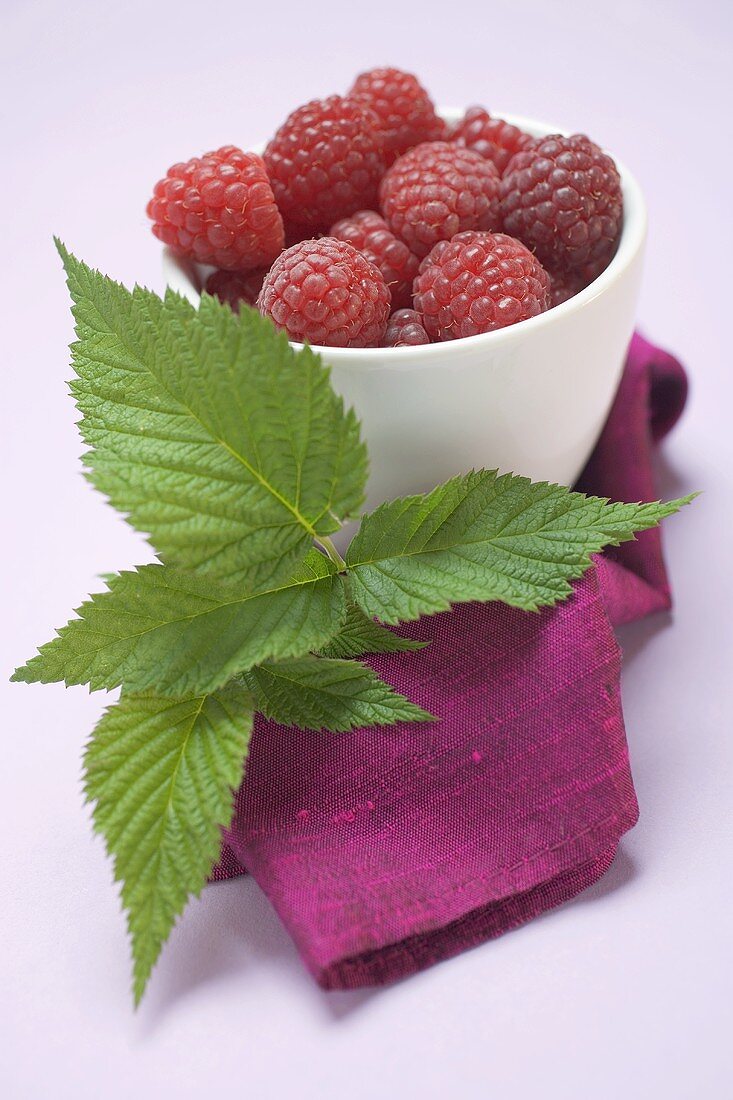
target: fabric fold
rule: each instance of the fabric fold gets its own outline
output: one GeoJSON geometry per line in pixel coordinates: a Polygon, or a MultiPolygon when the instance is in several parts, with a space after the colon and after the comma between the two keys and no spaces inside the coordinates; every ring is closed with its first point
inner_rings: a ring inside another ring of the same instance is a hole
{"type": "MultiPolygon", "coordinates": [[[[286,728],[258,718],[244,781],[213,879],[250,871],[273,904],[314,978],[327,990],[388,983],[498,935],[571,898],[599,878],[612,862],[621,836],[637,821],[638,809],[630,770],[619,688],[620,655],[612,627],[671,606],[659,531],[652,531],[602,556],[564,604],[531,615],[496,604],[467,604],[401,628],[400,633],[432,643],[420,652],[370,658],[372,666],[400,691],[441,718],[438,722],[326,735],[286,728]]],[[[635,335],[613,410],[579,485],[585,491],[621,500],[655,499],[652,458],[653,446],[673,425],[683,410],[687,391],[684,370],[672,357],[635,335]]]]}

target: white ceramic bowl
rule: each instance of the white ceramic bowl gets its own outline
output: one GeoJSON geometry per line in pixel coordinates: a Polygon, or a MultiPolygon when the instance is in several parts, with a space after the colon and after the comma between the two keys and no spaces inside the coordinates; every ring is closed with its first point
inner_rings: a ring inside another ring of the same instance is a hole
{"type": "MultiPolygon", "coordinates": [[[[367,508],[399,495],[426,491],[453,475],[477,468],[497,468],[568,485],[577,479],[599,435],[617,387],[634,324],[646,229],[645,205],[639,187],[628,171],[619,163],[624,195],[624,223],[619,249],[607,269],[586,290],[544,314],[492,333],[433,345],[395,349],[317,349],[331,368],[333,385],[360,417],[371,460],[367,508]]],[[[163,263],[167,284],[197,304],[203,273],[166,250],[163,263]]],[[[560,129],[520,117],[501,115],[533,134],[558,133],[560,129]]],[[[459,111],[442,111],[449,121],[461,116],[459,111]]]]}

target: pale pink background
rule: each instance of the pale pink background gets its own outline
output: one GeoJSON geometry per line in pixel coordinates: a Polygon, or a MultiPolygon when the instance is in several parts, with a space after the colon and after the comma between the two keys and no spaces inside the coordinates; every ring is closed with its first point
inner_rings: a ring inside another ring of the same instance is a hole
{"type": "Polygon", "coordinates": [[[676,614],[626,633],[625,697],[631,753],[643,816],[605,880],[578,901],[510,935],[380,993],[325,995],[314,986],[256,886],[245,880],[208,889],[173,936],[138,1016],[129,1007],[127,947],[108,862],[90,832],[80,793],[80,749],[104,701],[83,691],[4,685],[1,814],[0,1081],[10,1098],[187,1097],[209,1094],[262,1097],[562,1097],[567,1100],[722,1096],[728,1080],[730,954],[731,737],[731,356],[723,335],[731,316],[731,140],[730,136],[731,6],[724,0],[640,0],[498,3],[292,3],[23,2],[0,0],[2,325],[3,678],[93,587],[96,574],[142,561],[148,552],[81,479],[74,411],[65,389],[70,321],[53,231],[82,257],[123,280],[160,287],[159,252],[143,213],[148,189],[170,162],[227,142],[249,144],[267,135],[290,108],[314,96],[344,90],[356,71],[384,62],[417,70],[441,104],[483,103],[589,131],[633,168],[648,196],[652,230],[640,316],[646,334],[680,353],[691,370],[694,390],[688,416],[665,448],[665,491],[706,490],[693,509],[669,525],[666,542],[677,598],[676,614]]]}

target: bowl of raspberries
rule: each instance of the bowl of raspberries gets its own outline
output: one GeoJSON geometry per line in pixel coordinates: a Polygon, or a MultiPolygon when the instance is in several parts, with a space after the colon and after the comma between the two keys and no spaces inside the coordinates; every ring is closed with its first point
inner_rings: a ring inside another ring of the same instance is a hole
{"type": "Polygon", "coordinates": [[[383,67],[359,75],[347,93],[316,100],[294,110],[266,144],[250,151],[231,145],[172,166],[155,187],[147,208],[154,234],[164,243],[164,272],[168,285],[196,304],[202,293],[212,294],[235,310],[257,309],[296,345],[310,344],[330,367],[333,386],[359,414],[372,458],[367,507],[399,495],[425,491],[449,477],[478,467],[508,470],[542,480],[572,484],[581,471],[601,430],[616,389],[634,324],[646,228],[644,201],[632,175],[585,134],[568,134],[543,123],[473,107],[465,111],[438,110],[416,76],[383,67]]]}

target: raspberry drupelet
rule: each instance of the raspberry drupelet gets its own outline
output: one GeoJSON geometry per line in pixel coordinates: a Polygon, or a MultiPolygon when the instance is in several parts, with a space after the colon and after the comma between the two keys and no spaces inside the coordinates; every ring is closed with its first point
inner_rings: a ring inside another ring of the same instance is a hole
{"type": "Polygon", "coordinates": [[[413,254],[405,243],[394,236],[381,216],[373,211],[361,211],[331,226],[330,235],[351,244],[380,269],[390,290],[393,310],[412,306],[412,285],[419,266],[419,258],[413,254]]]}
{"type": "Polygon", "coordinates": [[[257,303],[260,313],[271,318],[292,340],[322,346],[361,348],[381,345],[390,309],[390,294],[380,270],[349,243],[330,237],[295,244],[280,255],[265,278],[257,303]]]}
{"type": "Polygon", "coordinates": [[[386,173],[380,186],[380,204],[383,215],[391,231],[406,243],[412,252],[422,259],[438,241],[450,239],[459,232],[471,230],[495,231],[500,228],[499,202],[500,178],[494,164],[474,151],[446,142],[433,142],[418,145],[399,158],[386,173]]]}
{"type": "Polygon", "coordinates": [[[247,274],[242,274],[237,272],[215,271],[207,278],[204,289],[208,293],[214,296],[231,307],[234,312],[238,312],[242,302],[250,306],[254,306],[262,286],[266,270],[260,269],[247,274]]]}
{"type": "Polygon", "coordinates": [[[450,140],[463,147],[472,149],[494,163],[500,175],[504,172],[511,158],[518,152],[531,146],[534,140],[530,135],[502,119],[493,117],[483,107],[475,106],[468,109],[464,116],[451,132],[450,140]]]}
{"type": "Polygon", "coordinates": [[[620,177],[614,161],[586,136],[577,134],[572,136],[552,135],[536,141],[531,147],[512,158],[501,181],[501,208],[504,230],[524,242],[548,269],[556,273],[579,272],[586,282],[592,281],[608,264],[616,250],[621,230],[623,205],[620,177]]]}
{"type": "Polygon", "coordinates": [[[262,158],[232,146],[225,146],[215,151],[172,166],[164,178],[155,185],[153,196],[147,207],[147,214],[153,220],[152,232],[176,252],[197,261],[230,271],[247,271],[268,266],[284,247],[283,222],[275,201],[262,158]]]}
{"type": "Polygon", "coordinates": [[[466,232],[456,235],[452,240],[438,243],[423,261],[414,286],[415,307],[422,316],[424,326],[431,340],[444,341],[473,336],[511,325],[539,314],[549,308],[549,277],[535,256],[520,242],[504,234],[466,232]]]}
{"type": "Polygon", "coordinates": [[[349,98],[369,107],[377,116],[379,128],[383,136],[388,164],[392,163],[397,157],[418,143],[439,140],[445,136],[446,126],[442,119],[437,115],[431,98],[414,75],[394,68],[377,68],[359,75],[347,94],[349,98]]]}
{"type": "Polygon", "coordinates": [[[399,309],[390,316],[382,343],[382,347],[420,346],[431,342],[422,322],[422,317],[413,309],[399,309]]]}
{"type": "Polygon", "coordinates": [[[314,100],[291,113],[264,150],[264,160],[278,206],[287,225],[291,239],[299,234],[326,232],[333,222],[358,210],[375,207],[379,183],[386,167],[384,147],[376,116],[367,108],[356,102],[336,95],[323,100],[314,100]]]}

